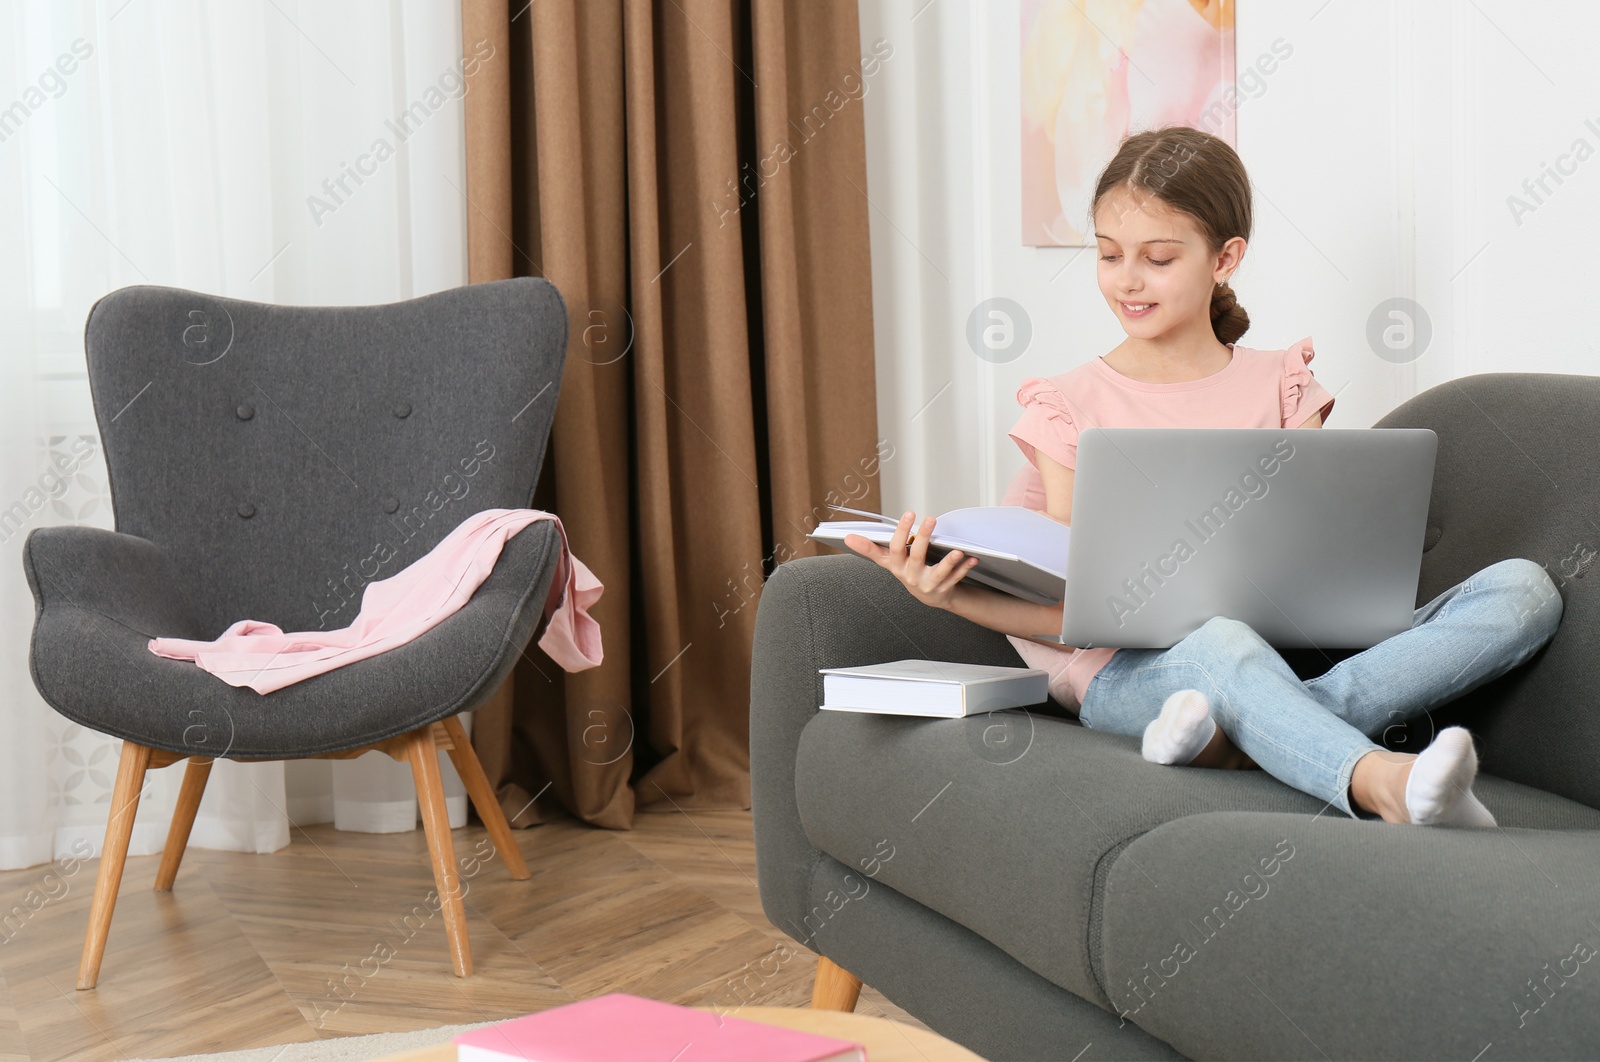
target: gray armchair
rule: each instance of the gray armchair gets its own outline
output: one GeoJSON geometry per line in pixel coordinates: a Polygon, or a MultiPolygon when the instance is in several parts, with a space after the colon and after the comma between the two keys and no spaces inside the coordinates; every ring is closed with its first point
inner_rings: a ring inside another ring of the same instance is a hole
{"type": "Polygon", "coordinates": [[[264,695],[147,650],[152,636],[211,640],[240,618],[264,619],[290,631],[343,628],[355,619],[365,583],[389,577],[423,556],[467,516],[487,508],[528,508],[542,463],[564,368],[568,325],[564,301],[548,280],[523,278],[462,287],[384,306],[280,307],[143,284],[114,291],[95,302],[85,327],[88,373],[109,476],[117,530],[71,527],[38,528],[26,538],[23,564],[37,604],[29,667],[41,696],[64,717],[124,741],[76,987],[96,985],[145,771],[181,761],[188,765],[154,887],[171,889],[213,761],[352,757],[375,748],[412,767],[456,975],[471,974],[471,957],[435,750],[447,750],[512,877],[529,877],[502,811],[457,717],[494,693],[540,628],[559,564],[562,539],[553,521],[537,521],[507,541],[492,573],[460,611],[403,646],[264,695]]]}
{"type": "MultiPolygon", "coordinates": [[[[1433,428],[1440,442],[1418,591],[1419,606],[1493,561],[1522,556],[1544,565],[1564,597],[1561,629],[1532,659],[1438,710],[1385,732],[1389,748],[1418,751],[1445,725],[1468,725],[1482,750],[1476,791],[1500,828],[1407,827],[1352,819],[1261,772],[1162,767],[1142,760],[1137,739],[1088,729],[1049,705],[954,721],[822,711],[819,669],[916,657],[1021,666],[1004,635],[919,603],[885,570],[854,554],[795,559],[779,567],[763,589],[756,623],[751,699],[752,800],[761,902],[771,922],[820,955],[813,1006],[852,1009],[863,981],[943,1034],[993,1059],[1309,1058],[1593,1058],[1600,1043],[1600,1010],[1591,1005],[1600,951],[1600,693],[1600,605],[1596,599],[1600,490],[1591,459],[1600,438],[1600,376],[1495,372],[1446,382],[1402,404],[1375,425],[1433,428]]],[[[1330,666],[1313,651],[1284,651],[1303,679],[1330,666]]]]}

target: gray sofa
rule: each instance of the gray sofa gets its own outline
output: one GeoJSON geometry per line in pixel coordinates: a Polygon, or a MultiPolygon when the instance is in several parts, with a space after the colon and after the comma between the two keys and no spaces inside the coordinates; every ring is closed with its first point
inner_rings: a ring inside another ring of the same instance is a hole
{"type": "MultiPolygon", "coordinates": [[[[1307,1058],[1600,1058],[1600,924],[1600,627],[1592,562],[1600,541],[1600,376],[1493,372],[1444,383],[1400,405],[1375,427],[1428,426],[1441,439],[1418,591],[1419,606],[1491,562],[1519,555],[1545,565],[1562,592],[1565,613],[1556,637],[1526,664],[1383,736],[1389,748],[1418,751],[1445,725],[1468,725],[1480,746],[1479,796],[1500,822],[1496,830],[1403,826],[1351,819],[1261,772],[1162,767],[1142,760],[1136,739],[1088,730],[1051,704],[958,721],[822,712],[819,668],[918,657],[1022,666],[1005,636],[916,601],[890,574],[861,556],[838,554],[789,561],[768,580],[757,613],[751,698],[752,797],[761,901],[772,923],[950,1038],[991,1059],[1307,1058]]],[[[1305,679],[1355,651],[1286,650],[1284,656],[1305,679]]]]}

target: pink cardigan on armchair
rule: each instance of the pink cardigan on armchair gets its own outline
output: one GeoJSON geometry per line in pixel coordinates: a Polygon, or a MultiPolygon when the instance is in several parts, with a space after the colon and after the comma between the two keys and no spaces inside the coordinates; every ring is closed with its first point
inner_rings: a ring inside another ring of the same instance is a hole
{"type": "Polygon", "coordinates": [[[247,619],[238,621],[212,642],[156,637],[147,644],[151,652],[164,657],[190,661],[234,686],[248,686],[264,694],[393,648],[418,637],[461,608],[490,573],[507,539],[535,520],[554,519],[562,538],[562,561],[544,606],[547,625],[538,645],[569,673],[600,665],[603,656],[599,625],[586,612],[600,597],[604,586],[569,549],[564,528],[555,514],[533,509],[488,509],[468,517],[427,554],[393,576],[367,584],[363,591],[361,609],[350,626],[338,630],[286,633],[273,624],[247,619]]]}

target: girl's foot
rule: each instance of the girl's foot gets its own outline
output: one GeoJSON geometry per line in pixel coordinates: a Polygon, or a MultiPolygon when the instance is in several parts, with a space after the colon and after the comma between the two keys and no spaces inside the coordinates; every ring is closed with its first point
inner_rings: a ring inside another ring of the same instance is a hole
{"type": "Polygon", "coordinates": [[[1454,825],[1474,827],[1493,827],[1497,825],[1493,816],[1470,790],[1479,764],[1470,733],[1460,726],[1452,726],[1441,731],[1433,743],[1413,760],[1405,777],[1403,802],[1411,824],[1422,825],[1454,825]]]}
{"type": "Polygon", "coordinates": [[[1158,717],[1149,724],[1143,733],[1142,754],[1147,761],[1170,765],[1188,765],[1210,744],[1218,729],[1210,713],[1209,699],[1199,690],[1187,689],[1175,692],[1166,699],[1158,717]]]}

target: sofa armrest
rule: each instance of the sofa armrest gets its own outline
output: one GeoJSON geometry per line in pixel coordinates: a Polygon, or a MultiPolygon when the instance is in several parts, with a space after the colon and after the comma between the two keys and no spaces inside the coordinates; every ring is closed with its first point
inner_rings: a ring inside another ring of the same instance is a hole
{"type": "Polygon", "coordinates": [[[803,924],[814,867],[822,855],[805,835],[798,811],[795,784],[797,750],[802,730],[817,713],[822,700],[821,668],[853,666],[911,658],[1009,666],[1025,666],[1005,635],[916,600],[889,571],[860,555],[834,554],[793,560],[779,566],[766,582],[758,606],[753,643],[750,716],[751,792],[759,890],[764,912],[774,925],[790,933],[803,924]]]}
{"type": "Polygon", "coordinates": [[[143,538],[95,527],[59,526],[34,529],[23,542],[23,562],[27,581],[36,603],[35,636],[38,632],[38,617],[48,610],[74,610],[90,621],[106,620],[149,637],[203,638],[197,609],[187,590],[189,581],[179,564],[153,543],[143,538]]]}

